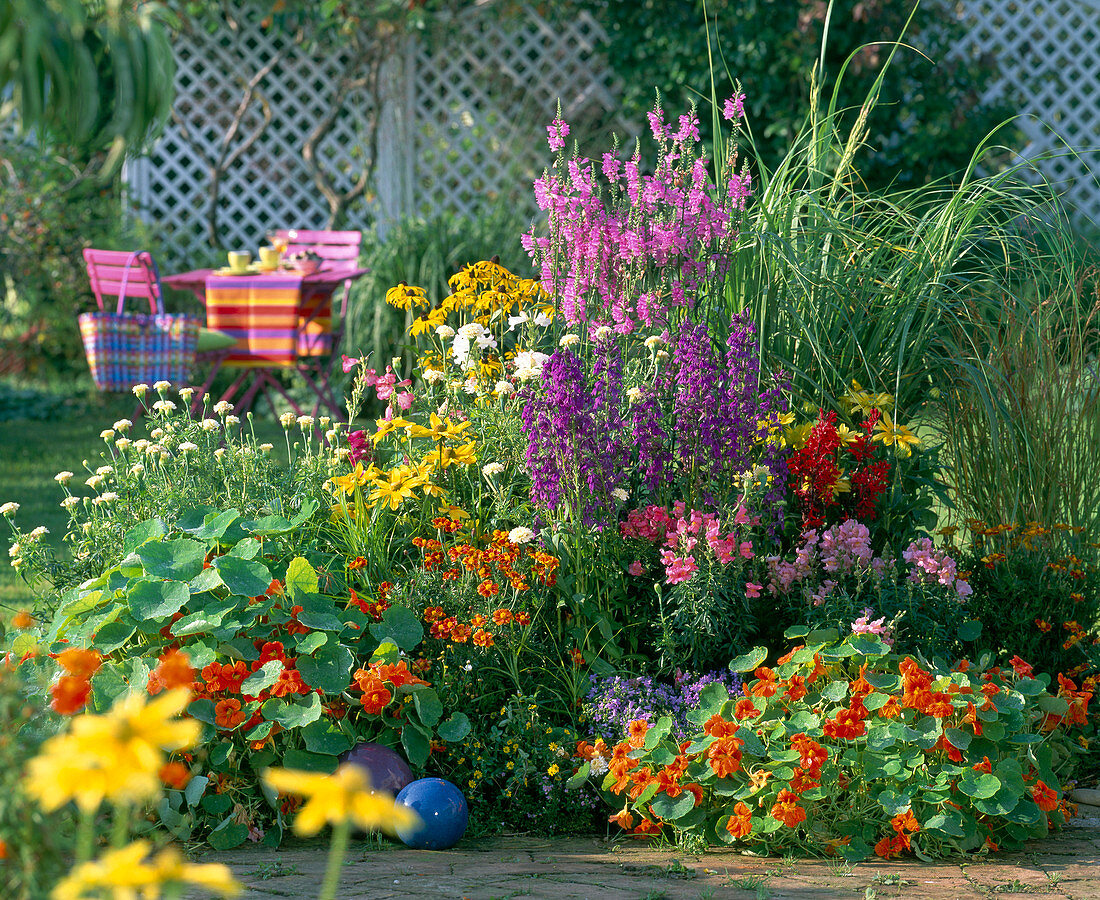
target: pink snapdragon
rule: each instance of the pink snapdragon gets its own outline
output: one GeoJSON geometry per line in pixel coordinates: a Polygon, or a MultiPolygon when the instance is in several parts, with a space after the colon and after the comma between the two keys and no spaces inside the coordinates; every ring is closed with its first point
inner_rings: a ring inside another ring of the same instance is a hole
{"type": "Polygon", "coordinates": [[[907,580],[914,583],[927,584],[937,583],[945,587],[954,588],[959,599],[963,600],[973,592],[971,586],[965,581],[958,578],[956,561],[944,551],[936,548],[930,538],[925,537],[914,540],[902,554],[903,559],[910,564],[911,570],[907,580]]]}
{"type": "Polygon", "coordinates": [[[872,621],[869,617],[874,614],[872,608],[865,608],[861,617],[851,623],[851,629],[853,633],[860,633],[873,634],[881,637],[885,644],[892,646],[894,642],[892,631],[885,623],[885,616],[872,621]]]}
{"type": "Polygon", "coordinates": [[[666,581],[670,584],[677,584],[688,580],[698,568],[693,556],[680,556],[669,550],[661,550],[661,559],[666,571],[666,581]]]}
{"type": "Polygon", "coordinates": [[[556,153],[563,149],[565,145],[565,138],[569,135],[570,131],[569,125],[560,118],[556,118],[547,128],[548,139],[548,144],[551,151],[556,153]]]}
{"type": "Polygon", "coordinates": [[[824,569],[828,572],[849,573],[867,570],[873,556],[870,545],[870,533],[866,525],[849,518],[844,523],[829,528],[820,536],[820,555],[824,569]]]}

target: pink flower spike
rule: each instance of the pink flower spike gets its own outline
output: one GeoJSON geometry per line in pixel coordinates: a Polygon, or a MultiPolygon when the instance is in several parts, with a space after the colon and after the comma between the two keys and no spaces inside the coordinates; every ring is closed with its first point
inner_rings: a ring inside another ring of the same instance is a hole
{"type": "Polygon", "coordinates": [[[759,584],[748,582],[746,585],[746,597],[751,599],[759,597],[763,586],[759,584]]]}
{"type": "Polygon", "coordinates": [[[349,358],[348,356],[341,354],[342,364],[342,370],[345,374],[350,372],[361,363],[361,359],[357,358],[349,358]]]}
{"type": "Polygon", "coordinates": [[[639,577],[645,574],[645,567],[640,561],[636,560],[631,563],[628,569],[629,574],[636,577],[639,577]]]}
{"type": "Polygon", "coordinates": [[[735,524],[743,525],[750,524],[751,520],[743,506],[739,506],[734,519],[735,524]]]}
{"type": "Polygon", "coordinates": [[[408,392],[402,392],[394,397],[398,406],[403,412],[409,410],[413,403],[414,395],[408,392]]]}
{"type": "Polygon", "coordinates": [[[741,556],[746,559],[750,559],[754,558],[754,554],[752,542],[750,541],[740,543],[739,551],[741,556]]]}

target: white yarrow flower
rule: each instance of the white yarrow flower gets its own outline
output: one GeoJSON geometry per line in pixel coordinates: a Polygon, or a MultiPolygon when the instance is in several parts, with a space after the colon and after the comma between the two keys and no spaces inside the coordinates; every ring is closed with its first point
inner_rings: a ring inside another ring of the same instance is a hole
{"type": "Polygon", "coordinates": [[[114,423],[113,428],[114,430],[125,433],[127,431],[131,428],[133,424],[131,420],[127,419],[120,419],[114,423]]]}
{"type": "Polygon", "coordinates": [[[179,447],[179,451],[185,453],[196,451],[199,449],[197,445],[189,441],[185,441],[180,443],[179,447]]]}
{"type": "Polygon", "coordinates": [[[123,452],[130,448],[133,443],[129,438],[124,437],[120,437],[116,442],[117,449],[123,452]]]}
{"type": "Polygon", "coordinates": [[[97,499],[104,503],[110,503],[116,501],[118,498],[118,494],[115,492],[105,492],[97,499]]]}
{"type": "Polygon", "coordinates": [[[313,417],[308,415],[302,415],[297,418],[297,425],[304,430],[311,428],[314,424],[315,421],[313,417]]]}
{"type": "Polygon", "coordinates": [[[135,450],[139,452],[144,452],[149,448],[150,442],[146,439],[142,438],[137,440],[133,445],[135,450]]]}
{"type": "Polygon", "coordinates": [[[221,424],[215,419],[209,418],[205,418],[200,423],[200,427],[205,431],[209,433],[217,431],[221,424]]]}
{"type": "Polygon", "coordinates": [[[422,372],[422,377],[424,381],[430,384],[437,384],[446,378],[445,373],[439,370],[433,369],[427,369],[422,372]]]}
{"type": "Polygon", "coordinates": [[[194,387],[184,387],[179,390],[179,397],[186,403],[190,403],[195,391],[194,387]]]}
{"type": "Polygon", "coordinates": [[[273,444],[269,443],[261,443],[258,449],[263,453],[270,453],[273,449],[273,444]]]}
{"type": "Polygon", "coordinates": [[[74,476],[73,472],[65,470],[58,473],[54,477],[55,481],[62,485],[67,485],[74,476]]]}
{"type": "Polygon", "coordinates": [[[560,338],[558,344],[563,348],[569,348],[575,346],[580,343],[580,338],[578,335],[571,333],[567,333],[560,338]]]}
{"type": "Polygon", "coordinates": [[[602,341],[610,337],[612,333],[612,329],[608,326],[604,325],[597,328],[594,332],[594,339],[597,341],[602,341]]]}
{"type": "Polygon", "coordinates": [[[629,492],[622,488],[616,488],[611,491],[611,496],[621,502],[626,502],[629,498],[629,492]]]}
{"type": "Polygon", "coordinates": [[[482,467],[482,471],[485,476],[490,477],[503,473],[505,470],[505,466],[498,462],[490,462],[482,467]]]}
{"type": "Polygon", "coordinates": [[[105,481],[102,475],[93,475],[85,481],[85,484],[92,489],[97,489],[103,485],[105,481]]]}
{"type": "Polygon", "coordinates": [[[295,413],[288,411],[280,415],[279,420],[280,423],[284,429],[289,429],[294,423],[296,419],[295,413]]]}
{"type": "Polygon", "coordinates": [[[143,474],[145,470],[145,466],[140,463],[136,463],[130,468],[130,473],[134,475],[139,475],[143,474]]]}
{"type": "Polygon", "coordinates": [[[38,526],[29,533],[28,538],[37,539],[49,533],[49,529],[44,526],[38,526]]]}
{"type": "Polygon", "coordinates": [[[505,380],[501,380],[495,383],[494,389],[499,396],[507,396],[512,394],[515,390],[514,386],[509,382],[505,380]]]}
{"type": "Polygon", "coordinates": [[[226,427],[234,427],[240,424],[240,418],[234,415],[229,415],[225,417],[225,423],[226,427]]]}
{"type": "Polygon", "coordinates": [[[144,397],[147,393],[149,389],[148,385],[144,383],[139,383],[132,388],[132,391],[139,399],[144,397]]]}
{"type": "Polygon", "coordinates": [[[100,438],[105,441],[109,441],[113,439],[115,435],[114,429],[105,429],[100,432],[100,438]]]}
{"type": "Polygon", "coordinates": [[[15,542],[10,546],[9,551],[9,557],[13,558],[17,556],[22,552],[22,548],[19,542],[15,542]]]}
{"type": "Polygon", "coordinates": [[[79,498],[72,496],[68,496],[61,502],[60,506],[66,510],[70,510],[79,504],[79,498]]]}
{"type": "Polygon", "coordinates": [[[663,346],[664,342],[660,336],[651,336],[645,339],[644,344],[647,349],[656,350],[663,346]]]}
{"type": "Polygon", "coordinates": [[[171,382],[164,380],[159,380],[154,383],[153,387],[158,393],[162,393],[166,391],[171,387],[171,382]]]}
{"type": "Polygon", "coordinates": [[[112,465],[104,465],[97,468],[95,473],[96,475],[105,476],[112,474],[114,470],[112,465]]]}
{"type": "Polygon", "coordinates": [[[472,322],[464,325],[458,329],[457,334],[467,340],[473,340],[481,336],[485,331],[484,326],[476,322],[472,322]]]}
{"type": "Polygon", "coordinates": [[[609,768],[607,760],[603,756],[595,755],[590,762],[590,776],[597,777],[606,774],[609,768]]]}
{"type": "Polygon", "coordinates": [[[642,390],[638,387],[632,387],[626,391],[627,400],[632,404],[638,402],[642,396],[642,390]]]}

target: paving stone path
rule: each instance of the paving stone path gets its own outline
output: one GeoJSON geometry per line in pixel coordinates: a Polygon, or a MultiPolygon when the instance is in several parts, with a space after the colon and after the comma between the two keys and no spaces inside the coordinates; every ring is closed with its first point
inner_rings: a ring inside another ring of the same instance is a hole
{"type": "MultiPolygon", "coordinates": [[[[930,864],[911,859],[866,862],[852,868],[826,861],[759,858],[720,848],[697,856],[638,843],[589,839],[546,839],[510,836],[478,841],[464,841],[449,851],[412,851],[394,843],[352,842],[338,895],[343,900],[384,900],[529,898],[551,900],[782,900],[924,898],[931,900],[966,900],[1047,897],[1056,900],[1100,900],[1100,828],[1073,826],[1051,840],[1037,842],[1025,851],[991,858],[930,864]]],[[[203,854],[202,862],[227,862],[247,887],[244,900],[277,900],[315,897],[325,869],[327,844],[321,841],[293,841],[276,852],[252,845],[229,852],[203,854]]]]}

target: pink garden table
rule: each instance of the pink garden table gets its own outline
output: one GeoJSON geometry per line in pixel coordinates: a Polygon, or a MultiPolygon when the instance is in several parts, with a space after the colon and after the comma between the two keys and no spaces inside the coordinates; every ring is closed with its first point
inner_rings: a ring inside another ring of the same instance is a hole
{"type": "Polygon", "coordinates": [[[230,401],[243,389],[233,411],[238,414],[250,408],[261,391],[275,410],[270,391],[278,392],[298,415],[304,414],[276,376],[278,371],[297,370],[316,397],[314,416],[322,405],[336,417],[343,415],[330,386],[328,361],[335,347],[332,326],[332,293],[339,287],[366,274],[368,269],[328,266],[308,275],[290,270],[224,276],[208,268],[168,276],[162,281],[173,288],[191,290],[206,306],[207,327],[230,334],[236,341],[222,364],[243,370],[220,399],[230,401]]]}

